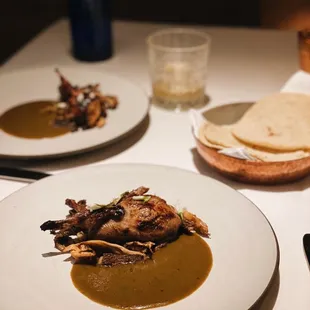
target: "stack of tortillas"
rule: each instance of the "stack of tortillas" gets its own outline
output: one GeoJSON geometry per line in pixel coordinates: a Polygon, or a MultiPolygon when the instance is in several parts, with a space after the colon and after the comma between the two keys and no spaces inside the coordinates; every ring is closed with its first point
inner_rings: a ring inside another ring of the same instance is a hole
{"type": "Polygon", "coordinates": [[[276,93],[268,96],[258,101],[252,105],[238,122],[232,125],[228,125],[220,126],[207,122],[200,128],[199,137],[202,142],[208,146],[216,149],[235,148],[244,147],[251,156],[259,160],[266,161],[285,161],[304,158],[310,155],[310,95],[291,93],[276,93]]]}

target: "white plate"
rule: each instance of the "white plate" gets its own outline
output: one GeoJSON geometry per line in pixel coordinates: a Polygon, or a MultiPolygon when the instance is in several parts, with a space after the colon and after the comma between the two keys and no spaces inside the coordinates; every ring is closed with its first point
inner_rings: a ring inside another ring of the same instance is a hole
{"type": "Polygon", "coordinates": [[[170,203],[179,208],[185,207],[206,221],[213,238],[208,241],[213,254],[214,264],[209,276],[202,286],[187,298],[173,304],[157,309],[194,310],[202,309],[215,310],[247,310],[260,297],[270,282],[278,266],[278,252],[276,238],[267,220],[255,205],[236,191],[221,183],[210,178],[190,172],[174,168],[159,166],[131,164],[116,164],[74,169],[69,172],[52,176],[32,184],[17,192],[1,202],[0,233],[1,256],[0,273],[0,309],[5,310],[17,310],[48,309],[55,310],[82,309],[87,310],[110,309],[91,301],[75,289],[70,278],[71,263],[64,262],[64,255],[45,258],[41,254],[53,251],[53,237],[49,233],[40,231],[39,227],[45,220],[62,218],[68,213],[63,201],[67,198],[86,199],[90,202],[105,202],[125,191],[142,185],[150,187],[150,191],[165,198],[170,203]]]}
{"type": "MultiPolygon", "coordinates": [[[[143,121],[147,114],[149,105],[148,99],[143,90],[131,82],[110,73],[102,71],[92,71],[82,68],[58,67],[61,71],[68,79],[73,84],[83,85],[93,83],[100,83],[101,91],[106,94],[116,95],[119,99],[119,107],[115,110],[108,110],[107,124],[102,128],[97,128],[76,132],[53,138],[37,139],[26,139],[15,137],[5,133],[0,128],[0,156],[19,157],[52,157],[77,153],[88,150],[114,142],[119,138],[130,132],[143,121]]],[[[43,99],[52,100],[58,99],[58,93],[59,79],[54,71],[55,67],[45,67],[43,68],[34,68],[30,70],[24,70],[0,75],[0,115],[13,106],[29,101],[43,99]]]]}

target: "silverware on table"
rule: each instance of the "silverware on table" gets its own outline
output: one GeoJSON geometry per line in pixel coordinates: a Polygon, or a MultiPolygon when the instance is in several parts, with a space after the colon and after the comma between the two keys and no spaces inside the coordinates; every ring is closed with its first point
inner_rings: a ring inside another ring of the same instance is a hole
{"type": "Polygon", "coordinates": [[[303,242],[305,253],[309,264],[310,266],[310,233],[306,234],[305,234],[303,238],[303,242]]]}
{"type": "Polygon", "coordinates": [[[37,171],[18,168],[4,167],[0,167],[0,179],[4,179],[16,181],[25,182],[30,183],[41,179],[50,176],[50,174],[43,172],[37,171]]]}

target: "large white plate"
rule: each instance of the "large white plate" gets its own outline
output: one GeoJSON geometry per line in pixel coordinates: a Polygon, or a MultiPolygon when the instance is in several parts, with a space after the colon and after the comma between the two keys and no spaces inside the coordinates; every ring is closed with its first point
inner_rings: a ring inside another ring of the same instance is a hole
{"type": "Polygon", "coordinates": [[[256,206],[236,191],[221,183],[201,175],[179,169],[160,166],[131,164],[116,164],[74,169],[67,173],[55,175],[34,183],[15,193],[1,202],[0,233],[1,256],[0,271],[0,309],[8,310],[56,309],[60,310],[77,309],[91,310],[100,309],[110,309],[91,301],[76,290],[71,282],[70,275],[71,264],[64,261],[64,255],[43,258],[41,254],[53,251],[53,236],[46,232],[41,232],[39,226],[46,220],[63,218],[67,213],[67,207],[63,206],[65,198],[86,199],[90,202],[105,202],[125,191],[142,185],[150,187],[152,193],[156,193],[178,208],[187,208],[207,222],[213,238],[208,241],[213,254],[214,264],[209,276],[202,286],[189,297],[160,309],[191,310],[201,309],[216,310],[247,310],[260,297],[270,282],[278,266],[278,254],[276,238],[267,220],[256,206]]]}
{"type": "MultiPolygon", "coordinates": [[[[93,83],[100,83],[101,91],[106,94],[116,95],[119,99],[119,107],[115,110],[109,110],[108,115],[107,124],[102,128],[98,128],[66,134],[66,135],[53,138],[37,139],[26,139],[15,137],[5,133],[0,128],[0,156],[21,157],[49,157],[72,154],[83,151],[89,150],[115,141],[130,132],[143,121],[147,114],[149,105],[148,98],[141,88],[127,80],[107,72],[90,70],[83,68],[60,67],[59,68],[64,75],[74,84],[83,85],[93,83]]],[[[58,93],[59,79],[54,71],[55,67],[46,67],[42,68],[34,68],[30,70],[22,70],[0,75],[0,114],[4,113],[7,109],[24,102],[43,99],[54,100],[58,98],[58,93]]]]}

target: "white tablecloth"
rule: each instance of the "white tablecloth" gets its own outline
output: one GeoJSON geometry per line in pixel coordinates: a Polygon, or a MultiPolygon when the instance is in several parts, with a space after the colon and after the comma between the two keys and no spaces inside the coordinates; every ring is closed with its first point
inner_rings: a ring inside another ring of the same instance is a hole
{"type": "MultiPolygon", "coordinates": [[[[277,187],[264,187],[250,186],[229,181],[210,170],[196,153],[194,141],[191,134],[187,113],[176,114],[152,106],[149,119],[139,131],[120,143],[91,153],[65,159],[32,163],[20,163],[22,166],[39,169],[55,173],[78,166],[125,162],[151,163],[174,166],[202,173],[220,180],[235,188],[254,202],[268,218],[278,237],[280,249],[280,275],[273,284],[264,300],[255,309],[310,310],[310,287],[309,270],[302,247],[302,235],[310,230],[310,177],[296,184],[277,187]]],[[[210,100],[209,106],[232,102],[254,100],[262,96],[279,90],[284,83],[298,68],[297,36],[294,32],[267,30],[216,28],[204,28],[212,35],[212,42],[207,89],[210,100]]],[[[114,23],[115,53],[114,57],[107,61],[93,64],[86,64],[75,61],[69,54],[70,40],[67,21],[61,20],[43,32],[14,55],[1,69],[2,73],[20,68],[49,65],[59,66],[73,65],[112,71],[129,78],[142,86],[150,95],[150,85],[148,77],[145,38],[150,33],[166,25],[139,24],[141,23],[118,22],[114,23]]],[[[23,183],[0,180],[0,200],[27,184],[23,183]]],[[[9,164],[6,160],[3,164],[9,164]]]]}

